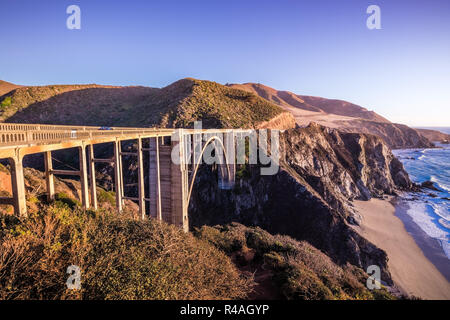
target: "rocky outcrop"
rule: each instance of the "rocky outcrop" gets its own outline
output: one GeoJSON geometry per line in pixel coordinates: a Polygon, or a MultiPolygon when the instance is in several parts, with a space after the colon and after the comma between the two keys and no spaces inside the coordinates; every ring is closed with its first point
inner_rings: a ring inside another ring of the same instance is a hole
{"type": "Polygon", "coordinates": [[[388,144],[390,148],[396,149],[409,148],[432,148],[436,146],[433,143],[415,129],[409,127],[405,125],[393,123],[384,123],[354,119],[356,120],[337,121],[336,124],[340,130],[350,132],[374,134],[380,137],[388,144]]]}
{"type": "Polygon", "coordinates": [[[390,275],[388,270],[386,253],[362,237],[351,228],[350,224],[358,222],[358,215],[354,212],[350,199],[368,199],[373,196],[379,197],[386,193],[393,194],[400,189],[406,189],[413,186],[401,164],[392,154],[384,142],[376,136],[341,132],[313,124],[306,128],[288,130],[281,135],[280,144],[282,157],[280,171],[274,176],[260,176],[258,167],[243,167],[238,170],[239,179],[234,189],[229,191],[218,190],[217,183],[213,177],[214,171],[206,165],[198,175],[189,210],[191,226],[222,224],[235,221],[248,225],[259,226],[273,233],[286,234],[300,240],[305,240],[326,253],[337,262],[343,264],[348,263],[365,268],[373,263],[382,267],[383,277],[390,284],[390,275]]]}

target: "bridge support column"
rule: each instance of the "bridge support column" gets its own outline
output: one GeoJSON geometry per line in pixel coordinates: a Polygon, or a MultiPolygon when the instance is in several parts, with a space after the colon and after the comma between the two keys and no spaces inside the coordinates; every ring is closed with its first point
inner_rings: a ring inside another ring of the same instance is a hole
{"type": "Polygon", "coordinates": [[[122,150],[122,146],[121,141],[118,142],[119,156],[119,160],[120,174],[121,195],[122,202],[122,206],[124,206],[125,202],[124,195],[124,189],[123,170],[123,165],[122,150]]]}
{"type": "Polygon", "coordinates": [[[122,203],[123,205],[122,198],[122,194],[121,177],[122,173],[120,163],[120,141],[115,141],[114,144],[114,178],[115,182],[116,202],[116,208],[118,212],[122,212],[122,203]]]}
{"type": "Polygon", "coordinates": [[[10,159],[12,186],[13,199],[14,211],[16,216],[26,216],[27,212],[26,199],[25,184],[23,170],[22,157],[18,156],[18,157],[10,159]]]}
{"type": "Polygon", "coordinates": [[[49,202],[54,200],[55,196],[54,178],[52,161],[52,155],[51,151],[48,151],[44,153],[45,174],[47,189],[47,199],[49,202]]]}
{"type": "Polygon", "coordinates": [[[89,148],[88,157],[89,174],[90,178],[90,191],[92,208],[96,210],[98,209],[98,205],[97,194],[96,186],[95,167],[94,146],[93,144],[88,147],[89,148]]]}
{"type": "Polygon", "coordinates": [[[144,175],[144,171],[143,173],[144,167],[143,163],[142,144],[142,140],[140,137],[138,140],[138,148],[137,152],[138,162],[138,196],[139,212],[142,220],[146,219],[145,218],[145,194],[144,175]]]}
{"type": "Polygon", "coordinates": [[[186,232],[188,232],[189,228],[187,204],[188,188],[188,174],[186,161],[186,154],[184,138],[182,129],[178,129],[172,136],[172,150],[171,154],[172,158],[171,165],[171,196],[172,218],[172,223],[177,226],[181,227],[186,232]]]}
{"type": "Polygon", "coordinates": [[[170,185],[171,183],[171,163],[170,154],[171,148],[162,144],[162,141],[160,137],[150,138],[150,154],[149,152],[150,159],[149,174],[150,196],[150,215],[158,220],[163,220],[169,223],[172,223],[171,201],[170,203],[171,189],[170,185]]]}
{"type": "Polygon", "coordinates": [[[84,209],[89,209],[90,205],[89,196],[88,174],[88,170],[86,158],[86,148],[85,146],[81,146],[80,148],[79,146],[79,158],[80,176],[81,192],[81,196],[82,204],[84,209]]]}
{"type": "Polygon", "coordinates": [[[223,157],[224,164],[219,165],[220,170],[219,171],[219,188],[224,189],[231,189],[234,187],[235,181],[236,165],[235,161],[236,155],[236,148],[234,132],[230,131],[223,135],[223,141],[225,157],[223,157]]]}

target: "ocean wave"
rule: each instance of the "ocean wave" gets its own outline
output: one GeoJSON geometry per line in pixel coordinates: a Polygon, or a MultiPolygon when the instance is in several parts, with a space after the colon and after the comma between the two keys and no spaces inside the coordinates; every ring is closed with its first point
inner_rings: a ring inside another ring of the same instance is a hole
{"type": "Polygon", "coordinates": [[[428,236],[436,239],[441,240],[447,241],[447,237],[448,233],[435,223],[439,220],[431,216],[428,207],[434,213],[433,208],[424,203],[420,202],[418,203],[409,203],[409,207],[410,207],[407,211],[407,213],[413,220],[428,236]]]}
{"type": "Polygon", "coordinates": [[[444,252],[449,259],[450,259],[450,242],[446,241],[441,241],[441,244],[444,252]]]}
{"type": "Polygon", "coordinates": [[[437,177],[432,175],[430,179],[430,181],[431,181],[437,184],[438,187],[446,191],[450,192],[450,186],[447,185],[438,178],[437,177]]]}
{"type": "Polygon", "coordinates": [[[432,206],[432,211],[440,217],[446,220],[450,221],[450,218],[449,207],[447,203],[439,202],[433,202],[435,203],[430,203],[431,208],[432,206]]]}
{"type": "Polygon", "coordinates": [[[445,220],[447,219],[442,218],[440,220],[439,218],[439,223],[443,226],[449,229],[450,229],[450,221],[445,220]]]}

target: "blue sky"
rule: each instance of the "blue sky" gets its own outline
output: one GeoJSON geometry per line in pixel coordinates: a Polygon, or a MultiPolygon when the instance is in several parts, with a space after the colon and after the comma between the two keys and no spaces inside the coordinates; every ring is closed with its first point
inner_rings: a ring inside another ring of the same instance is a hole
{"type": "Polygon", "coordinates": [[[184,77],[192,77],[226,83],[259,82],[280,90],[288,90],[296,93],[348,100],[374,110],[393,121],[412,125],[435,126],[450,126],[450,1],[446,0],[371,0],[307,0],[171,1],[142,1],[58,0],[50,1],[0,0],[0,79],[20,84],[32,85],[90,83],[162,87],[184,77]],[[66,8],[73,3],[81,7],[81,30],[67,30],[66,25],[66,8]],[[366,26],[366,8],[374,3],[381,8],[381,30],[369,30],[366,26]]]}

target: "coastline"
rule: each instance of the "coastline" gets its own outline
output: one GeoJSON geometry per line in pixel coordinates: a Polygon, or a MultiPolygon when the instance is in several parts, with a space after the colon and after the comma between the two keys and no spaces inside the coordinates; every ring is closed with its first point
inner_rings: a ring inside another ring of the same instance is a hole
{"type": "Polygon", "coordinates": [[[424,299],[433,299],[446,300],[450,299],[450,283],[439,270],[438,266],[442,269],[442,261],[436,260],[439,255],[438,248],[432,246],[433,242],[429,241],[414,228],[415,223],[406,214],[407,204],[392,198],[388,200],[374,199],[367,201],[353,201],[354,206],[362,218],[361,225],[353,227],[359,233],[387,253],[389,261],[388,266],[396,286],[402,293],[424,299]]]}
{"type": "Polygon", "coordinates": [[[440,272],[450,284],[450,261],[445,254],[445,253],[438,240],[434,239],[429,236],[414,222],[412,218],[407,212],[410,208],[407,201],[395,197],[392,202],[396,209],[395,214],[403,223],[406,230],[413,238],[426,257],[440,272]]]}

